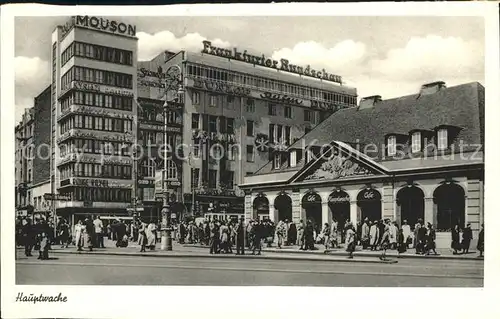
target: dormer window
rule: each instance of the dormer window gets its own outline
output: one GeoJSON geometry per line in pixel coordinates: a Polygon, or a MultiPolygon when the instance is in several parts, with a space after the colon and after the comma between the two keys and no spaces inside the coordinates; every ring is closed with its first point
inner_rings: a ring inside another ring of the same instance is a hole
{"type": "Polygon", "coordinates": [[[438,150],[444,150],[448,148],[448,130],[445,128],[439,128],[437,132],[437,146],[438,150]]]}
{"type": "Polygon", "coordinates": [[[278,153],[274,155],[274,169],[280,169],[281,165],[281,155],[282,154],[278,153]]]}
{"type": "Polygon", "coordinates": [[[396,136],[392,135],[387,137],[387,155],[390,156],[395,156],[396,154],[396,136]]]}
{"type": "Polygon", "coordinates": [[[413,132],[411,136],[411,149],[413,153],[416,153],[421,151],[422,149],[422,133],[419,131],[415,131],[417,132],[413,132]]]}
{"type": "Polygon", "coordinates": [[[297,164],[297,152],[296,150],[292,150],[290,153],[290,167],[295,167],[297,164]]]}

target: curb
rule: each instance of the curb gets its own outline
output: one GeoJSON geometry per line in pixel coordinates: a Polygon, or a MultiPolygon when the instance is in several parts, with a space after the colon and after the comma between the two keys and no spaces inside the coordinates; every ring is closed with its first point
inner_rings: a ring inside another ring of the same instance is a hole
{"type": "Polygon", "coordinates": [[[256,255],[243,255],[245,256],[230,254],[226,255],[222,254],[218,255],[208,255],[204,254],[202,255],[194,253],[176,253],[171,255],[167,254],[158,254],[138,253],[116,252],[94,251],[90,252],[86,251],[79,252],[75,251],[51,251],[52,253],[57,254],[89,255],[99,255],[122,256],[133,256],[167,258],[210,258],[215,259],[220,258],[243,259],[266,259],[270,260],[309,261],[343,262],[369,263],[390,264],[398,263],[398,260],[390,260],[384,261],[373,258],[373,260],[367,259],[358,259],[336,258],[320,258],[309,256],[307,258],[301,257],[282,256],[256,255]]]}
{"type": "MultiPolygon", "coordinates": [[[[473,257],[469,257],[457,255],[427,255],[405,254],[399,255],[390,253],[386,253],[386,258],[409,259],[413,258],[418,259],[431,259],[454,260],[472,260],[470,261],[484,260],[483,258],[473,257]]],[[[345,251],[341,250],[329,250],[325,252],[319,251],[304,251],[284,249],[282,250],[272,250],[262,249],[262,252],[280,254],[285,253],[302,255],[339,256],[345,256],[345,251]]],[[[369,253],[361,251],[356,251],[352,254],[355,256],[362,257],[371,257],[378,258],[380,254],[369,253]]],[[[207,249],[210,247],[193,245],[188,244],[183,246],[184,247],[194,248],[201,249],[207,249]]]]}

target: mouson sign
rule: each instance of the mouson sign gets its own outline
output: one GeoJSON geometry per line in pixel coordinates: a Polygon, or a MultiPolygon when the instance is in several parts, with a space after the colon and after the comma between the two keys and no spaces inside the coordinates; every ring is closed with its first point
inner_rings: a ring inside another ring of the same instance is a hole
{"type": "Polygon", "coordinates": [[[101,31],[129,37],[136,37],[136,26],[118,21],[100,17],[90,16],[74,16],[66,25],[62,26],[63,34],[64,35],[67,33],[75,26],[98,30],[101,31]]]}

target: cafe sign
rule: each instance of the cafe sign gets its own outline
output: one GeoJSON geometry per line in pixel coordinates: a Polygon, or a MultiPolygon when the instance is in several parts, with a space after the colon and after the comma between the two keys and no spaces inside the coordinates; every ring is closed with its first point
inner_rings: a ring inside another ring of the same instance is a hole
{"type": "Polygon", "coordinates": [[[85,15],[87,16],[77,16],[71,17],[70,21],[61,27],[63,36],[67,34],[74,26],[83,27],[83,28],[92,29],[104,32],[130,37],[136,37],[136,26],[118,21],[109,19],[85,15]]]}
{"type": "Polygon", "coordinates": [[[332,194],[329,198],[329,203],[335,204],[344,203],[349,203],[350,200],[349,195],[343,192],[339,192],[338,194],[332,194]]]}
{"type": "Polygon", "coordinates": [[[209,41],[203,41],[203,48],[202,53],[249,63],[254,65],[258,65],[279,70],[328,81],[342,84],[342,80],[341,76],[330,74],[324,69],[318,70],[312,69],[309,64],[306,67],[290,64],[288,60],[283,58],[278,61],[265,56],[264,54],[258,56],[249,54],[248,55],[247,50],[242,51],[238,51],[238,48],[228,49],[216,47],[209,41]]]}
{"type": "Polygon", "coordinates": [[[296,98],[293,98],[286,95],[267,92],[260,94],[261,98],[270,100],[275,101],[280,103],[289,104],[302,105],[303,101],[296,98]]]}

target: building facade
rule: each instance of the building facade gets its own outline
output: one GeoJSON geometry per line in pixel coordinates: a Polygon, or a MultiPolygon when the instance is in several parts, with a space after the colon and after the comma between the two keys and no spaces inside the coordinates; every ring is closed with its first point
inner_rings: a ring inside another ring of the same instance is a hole
{"type": "Polygon", "coordinates": [[[67,218],[73,223],[82,216],[94,214],[119,216],[127,215],[127,207],[131,206],[134,187],[132,170],[133,164],[131,147],[135,141],[136,123],[134,116],[137,112],[135,103],[136,95],[137,46],[136,27],[119,21],[87,16],[75,16],[65,26],[58,26],[52,35],[51,118],[51,156],[50,167],[51,193],[58,193],[68,196],[72,200],[56,202],[57,214],[67,218]]]}
{"type": "Polygon", "coordinates": [[[470,83],[447,88],[443,81],[423,85],[421,91],[416,94],[388,100],[375,96],[362,99],[358,107],[342,110],[332,115],[325,121],[287,149],[278,160],[269,161],[252,176],[245,177],[244,182],[240,187],[245,191],[245,219],[268,218],[275,221],[287,219],[296,222],[309,219],[320,227],[335,218],[341,227],[349,220],[355,224],[366,219],[370,220],[391,219],[400,225],[404,220],[413,227],[419,219],[433,224],[439,234],[448,232],[456,224],[463,228],[469,222],[476,235],[484,221],[484,87],[477,83],[470,83]]]}
{"type": "Polygon", "coordinates": [[[21,216],[25,216],[33,211],[33,205],[31,189],[33,178],[33,160],[34,150],[33,143],[34,121],[34,108],[27,108],[24,112],[21,120],[15,128],[15,195],[16,215],[21,216]]]}
{"type": "MultiPolygon", "coordinates": [[[[165,83],[169,70],[175,66],[180,68],[184,89],[179,104],[173,104],[167,113],[168,143],[174,151],[167,173],[168,187],[175,201],[182,202],[189,212],[199,216],[212,210],[224,217],[243,215],[244,194],[238,187],[246,176],[254,173],[278,152],[292,144],[336,111],[356,105],[356,89],[340,85],[341,77],[329,75],[323,70],[324,78],[304,75],[304,68],[310,74],[310,66],[302,68],[302,75],[295,74],[289,69],[278,69],[280,65],[268,67],[263,56],[260,65],[255,61],[244,61],[235,47],[235,56],[222,56],[211,51],[209,43],[205,42],[203,52],[165,52],[150,61],[138,63],[138,89],[139,101],[146,115],[141,117],[139,137],[159,146],[163,144],[163,107],[165,96],[165,83]]],[[[140,164],[146,172],[151,168],[157,154],[153,153],[152,158],[144,158],[140,164]]],[[[154,176],[154,170],[150,170],[149,177],[154,176]]]]}

